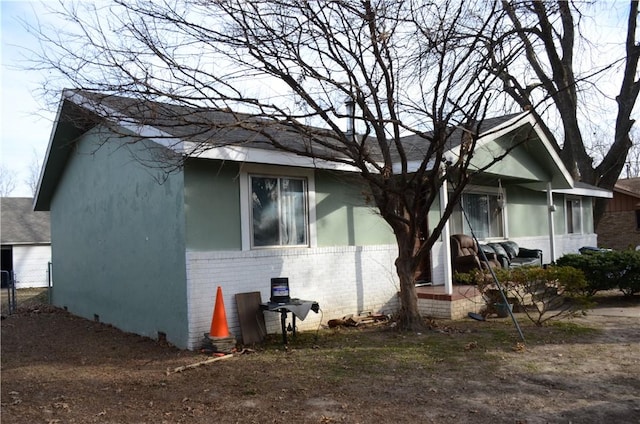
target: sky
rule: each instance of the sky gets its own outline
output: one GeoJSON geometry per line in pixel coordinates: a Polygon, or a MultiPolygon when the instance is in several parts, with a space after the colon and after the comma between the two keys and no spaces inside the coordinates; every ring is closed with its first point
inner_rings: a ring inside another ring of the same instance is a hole
{"type": "MultiPolygon", "coordinates": [[[[45,24],[51,17],[41,11],[40,1],[23,0],[19,1],[0,0],[0,50],[1,54],[0,73],[1,80],[0,131],[0,165],[12,173],[16,187],[10,196],[31,197],[32,193],[27,181],[31,177],[34,161],[42,163],[45,155],[56,112],[38,94],[41,85],[45,79],[45,75],[37,71],[29,71],[25,69],[28,65],[25,61],[29,48],[37,48],[36,39],[30,35],[21,21],[25,21],[34,25],[39,21],[45,24]]],[[[593,29],[602,32],[597,37],[601,43],[613,35],[617,36],[625,34],[623,28],[616,28],[617,23],[610,25],[594,25],[593,29]]],[[[626,1],[617,0],[601,3],[609,13],[623,17],[628,5],[626,1]]]]}
{"type": "Polygon", "coordinates": [[[41,163],[45,154],[55,113],[46,109],[42,100],[38,98],[37,91],[44,77],[40,73],[33,71],[24,71],[25,48],[36,41],[29,35],[20,20],[35,22],[36,15],[34,9],[38,3],[26,1],[12,1],[0,0],[1,58],[0,76],[1,80],[0,138],[1,142],[0,164],[13,174],[16,187],[10,195],[16,197],[32,197],[32,192],[26,181],[30,176],[30,167],[35,160],[41,163]]]}

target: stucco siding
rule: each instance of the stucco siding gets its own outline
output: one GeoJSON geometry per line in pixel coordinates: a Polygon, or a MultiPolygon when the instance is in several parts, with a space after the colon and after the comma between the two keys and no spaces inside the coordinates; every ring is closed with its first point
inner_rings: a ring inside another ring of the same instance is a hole
{"type": "MultiPolygon", "coordinates": [[[[243,216],[239,197],[241,180],[238,176],[243,171],[238,164],[219,161],[202,161],[195,160],[187,162],[185,170],[185,201],[187,229],[187,249],[195,251],[225,251],[242,249],[241,230],[241,220],[243,216]]],[[[315,195],[309,197],[315,199],[315,221],[310,224],[315,226],[316,242],[317,247],[383,245],[395,243],[395,239],[390,228],[377,212],[376,208],[366,198],[366,186],[356,177],[342,173],[323,171],[315,171],[314,178],[315,195]]],[[[281,167],[271,167],[269,172],[287,175],[291,168],[281,167]]]]}
{"type": "Polygon", "coordinates": [[[548,213],[546,193],[515,187],[509,187],[507,190],[507,205],[508,237],[512,238],[525,237],[545,236],[549,234],[548,213]]]}
{"type": "Polygon", "coordinates": [[[16,284],[16,288],[48,287],[48,264],[51,260],[51,247],[48,245],[14,245],[12,249],[13,261],[13,268],[16,284]]]}
{"type": "Polygon", "coordinates": [[[186,163],[185,172],[185,202],[187,246],[188,250],[241,250],[242,246],[241,237],[239,187],[239,163],[205,160],[190,160],[186,163]]]}
{"type": "MultiPolygon", "coordinates": [[[[297,320],[299,330],[312,330],[331,319],[364,311],[381,312],[393,312],[397,310],[399,285],[394,265],[398,250],[394,244],[384,246],[340,247],[309,249],[278,249],[236,252],[199,252],[191,251],[187,253],[187,275],[189,287],[189,348],[199,348],[204,333],[209,332],[218,285],[222,288],[227,319],[230,330],[237,338],[241,337],[235,298],[236,293],[259,291],[264,302],[270,298],[270,277],[289,277],[291,297],[318,301],[322,312],[318,314],[311,312],[304,321],[297,320]]],[[[265,317],[268,333],[280,333],[279,316],[267,313],[265,317]]]]}
{"type": "Polygon", "coordinates": [[[381,217],[371,198],[367,198],[368,187],[357,177],[341,173],[336,173],[325,171],[318,171],[315,178],[316,218],[317,245],[321,247],[340,246],[386,245],[395,243],[395,239],[391,228],[381,217]]]}
{"type": "Polygon", "coordinates": [[[172,173],[161,185],[155,177],[164,177],[158,171],[142,165],[135,158],[151,159],[147,144],[126,145],[126,139],[114,137],[100,147],[95,141],[106,137],[95,129],[82,136],[67,165],[51,202],[52,253],[54,286],[52,297],[55,305],[66,308],[74,314],[108,323],[125,330],[154,338],[164,332],[168,341],[180,347],[186,347],[187,322],[183,180],[181,173],[172,173]]]}

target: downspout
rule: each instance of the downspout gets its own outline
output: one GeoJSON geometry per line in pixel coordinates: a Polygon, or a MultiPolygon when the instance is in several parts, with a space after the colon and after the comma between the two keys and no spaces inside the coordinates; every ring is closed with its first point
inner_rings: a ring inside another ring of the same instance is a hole
{"type": "Polygon", "coordinates": [[[556,209],[553,201],[552,186],[551,182],[548,182],[547,193],[548,215],[549,226],[550,246],[550,262],[554,262],[556,258],[555,253],[556,250],[555,245],[555,235],[553,214],[556,209]]]}
{"type": "MultiPolygon", "coordinates": [[[[451,258],[450,235],[450,228],[449,221],[448,219],[444,226],[441,234],[443,241],[443,261],[445,293],[448,295],[453,295],[453,287],[451,258]]],[[[440,191],[440,213],[443,217],[446,206],[448,203],[448,187],[447,180],[444,178],[440,191]]]]}

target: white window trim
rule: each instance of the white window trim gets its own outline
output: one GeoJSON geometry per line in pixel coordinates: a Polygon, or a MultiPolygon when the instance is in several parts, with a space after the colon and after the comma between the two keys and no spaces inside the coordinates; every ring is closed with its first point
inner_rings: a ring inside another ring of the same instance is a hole
{"type": "MultiPolygon", "coordinates": [[[[509,238],[508,229],[508,199],[506,189],[503,188],[504,204],[502,211],[502,215],[503,237],[491,237],[481,240],[487,242],[497,241],[502,240],[506,240],[509,238]]],[[[468,184],[464,189],[462,195],[463,196],[466,194],[483,194],[497,196],[500,190],[496,187],[474,185],[468,184]]],[[[458,200],[462,202],[462,197],[458,200]]]]}
{"type": "Polygon", "coordinates": [[[583,221],[584,221],[583,211],[584,211],[582,198],[578,196],[564,195],[564,212],[565,230],[565,234],[570,235],[580,235],[584,234],[584,225],[583,221]],[[567,201],[579,200],[580,216],[580,220],[579,231],[577,232],[570,233],[568,228],[569,220],[568,218],[567,201]]]}
{"type": "Polygon", "coordinates": [[[239,176],[240,190],[241,224],[242,250],[247,251],[252,250],[251,245],[251,221],[250,200],[251,194],[249,189],[250,183],[250,174],[257,174],[265,176],[282,177],[291,177],[306,178],[307,182],[307,192],[308,228],[309,246],[293,246],[259,247],[262,249],[300,248],[317,247],[316,224],[316,211],[315,186],[314,171],[310,169],[293,168],[278,166],[243,163],[241,167],[239,176]]]}

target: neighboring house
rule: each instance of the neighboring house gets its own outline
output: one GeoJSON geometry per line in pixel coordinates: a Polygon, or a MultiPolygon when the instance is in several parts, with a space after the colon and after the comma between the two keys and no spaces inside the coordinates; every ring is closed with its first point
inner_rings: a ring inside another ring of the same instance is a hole
{"type": "MultiPolygon", "coordinates": [[[[124,330],[152,337],[162,337],[182,348],[196,349],[210,326],[217,286],[222,286],[230,330],[241,337],[234,296],[238,293],[259,291],[264,302],[270,297],[270,277],[289,277],[291,296],[319,302],[323,314],[311,314],[298,326],[302,329],[316,328],[328,319],[369,311],[396,312],[399,286],[394,261],[398,253],[393,233],[367,200],[367,190],[353,169],[276,150],[255,133],[239,129],[216,131],[207,127],[200,131],[213,148],[198,153],[168,175],[147,165],[156,163],[158,153],[169,150],[178,154],[187,151],[191,141],[181,138],[186,125],[171,125],[171,113],[191,116],[183,110],[154,103],[133,108],[125,98],[108,97],[95,104],[85,92],[65,92],[50,141],[35,205],[36,210],[51,211],[54,285],[52,302],[78,315],[106,322],[124,330]],[[120,126],[128,128],[131,136],[114,135],[100,115],[104,107],[121,112],[120,126]],[[156,139],[131,144],[140,135],[157,135],[156,139]]],[[[592,220],[592,196],[611,196],[608,192],[575,184],[529,113],[524,113],[487,121],[487,135],[480,140],[473,162],[479,167],[496,154],[509,152],[507,157],[487,170],[476,186],[468,187],[462,201],[480,239],[514,239],[526,247],[543,249],[545,264],[566,252],[577,252],[580,247],[597,243],[592,220]]],[[[452,290],[448,233],[469,231],[458,209],[432,253],[429,268],[424,270],[423,277],[450,294],[452,290]]],[[[423,140],[406,138],[408,150],[418,160],[426,147],[423,140]]],[[[276,134],[283,144],[300,142],[300,136],[284,129],[276,134]]],[[[228,119],[230,112],[208,111],[207,122],[228,119]]],[[[278,331],[278,317],[267,317],[269,332],[278,331]]],[[[429,214],[433,220],[440,215],[439,203],[429,214]]],[[[445,186],[440,194],[443,206],[449,189],[445,186]]]]}
{"type": "Polygon", "coordinates": [[[43,287],[48,287],[49,263],[51,259],[51,245],[49,212],[33,212],[33,198],[11,197],[4,197],[0,199],[1,217],[0,228],[1,250],[1,264],[2,270],[13,274],[16,284],[16,288],[43,287]]]}
{"type": "Polygon", "coordinates": [[[605,212],[597,226],[598,242],[599,247],[621,250],[632,248],[640,247],[640,178],[630,178],[626,179],[619,179],[615,185],[613,192],[613,198],[609,201],[605,212]]]}

